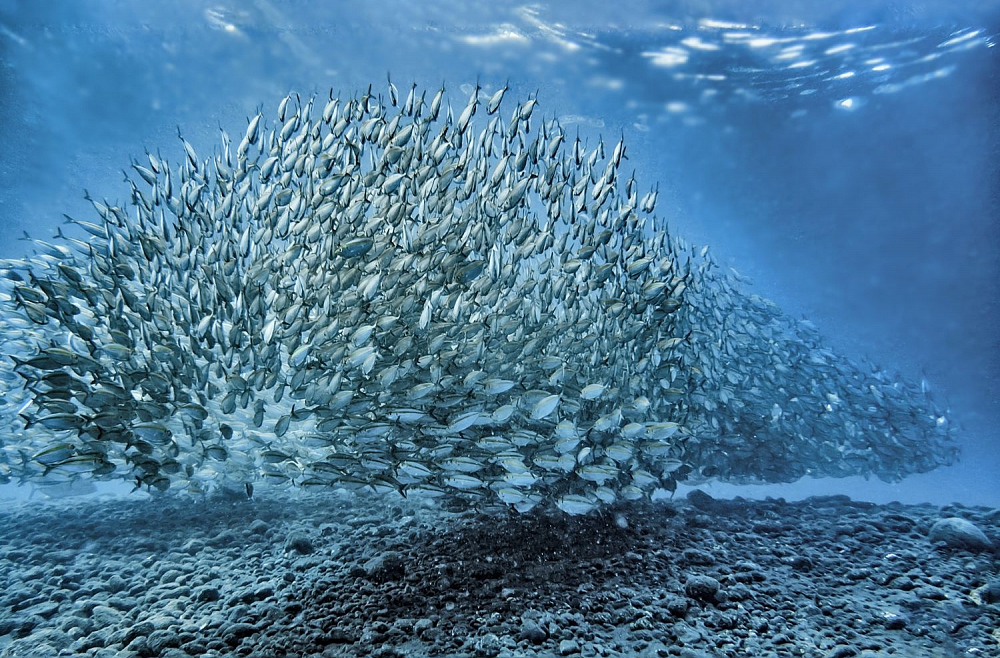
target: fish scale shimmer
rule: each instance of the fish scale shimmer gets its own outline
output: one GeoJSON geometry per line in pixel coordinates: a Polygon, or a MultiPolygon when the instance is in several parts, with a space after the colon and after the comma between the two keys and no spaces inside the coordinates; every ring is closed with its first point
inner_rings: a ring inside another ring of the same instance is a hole
{"type": "Polygon", "coordinates": [[[5,381],[14,386],[2,409],[18,429],[1,445],[1,478],[52,485],[87,477],[133,481],[137,487],[204,494],[222,486],[358,487],[464,498],[486,507],[554,505],[570,515],[704,479],[778,482],[813,476],[875,475],[889,481],[955,461],[948,420],[921,388],[832,353],[810,325],[787,317],[772,303],[745,291],[741,278],[672,234],[654,214],[657,190],[641,193],[622,141],[612,146],[571,135],[529,100],[505,112],[504,89],[481,97],[478,86],[461,110],[452,112],[440,91],[401,94],[391,85],[388,93],[318,99],[284,98],[272,125],[258,114],[236,145],[227,138],[205,159],[185,139],[177,164],[151,153],[133,165],[127,204],[93,200],[96,218],[76,221],[49,241],[35,240],[36,256],[3,262],[5,381]]]}

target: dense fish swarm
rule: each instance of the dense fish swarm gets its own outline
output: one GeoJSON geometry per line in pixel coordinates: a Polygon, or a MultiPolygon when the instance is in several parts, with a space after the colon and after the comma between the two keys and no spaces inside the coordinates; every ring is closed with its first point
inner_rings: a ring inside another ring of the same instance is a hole
{"type": "Polygon", "coordinates": [[[13,430],[0,443],[0,477],[24,482],[61,484],[83,476],[126,479],[151,490],[183,489],[198,494],[226,485],[350,486],[456,496],[526,510],[542,502],[576,515],[617,499],[640,499],[684,480],[789,481],[805,476],[872,474],[890,481],[955,460],[947,421],[920,388],[830,353],[810,324],[786,318],[772,302],[742,292],[739,278],[669,233],[653,214],[657,191],[640,194],[634,176],[624,179],[625,144],[592,143],[567,133],[556,120],[539,118],[534,97],[501,114],[505,88],[483,95],[478,85],[457,115],[444,102],[444,90],[400,96],[391,82],[387,93],[321,100],[285,97],[271,126],[258,113],[235,146],[224,132],[220,149],[203,159],[185,139],[180,162],[172,166],[159,153],[132,163],[128,204],[91,200],[98,216],[92,221],[69,219],[75,235],[37,241],[33,258],[3,261],[6,409],[13,430]]]}

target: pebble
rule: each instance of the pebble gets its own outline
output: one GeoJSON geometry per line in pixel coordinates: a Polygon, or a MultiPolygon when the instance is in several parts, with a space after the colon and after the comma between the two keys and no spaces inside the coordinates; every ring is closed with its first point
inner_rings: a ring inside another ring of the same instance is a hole
{"type": "Polygon", "coordinates": [[[684,585],[685,593],[693,599],[706,602],[714,601],[720,590],[721,585],[719,581],[713,577],[701,575],[694,575],[688,577],[684,585]]]}
{"type": "Polygon", "coordinates": [[[530,622],[526,622],[521,625],[520,638],[527,640],[534,644],[540,644],[546,641],[549,636],[544,629],[536,623],[530,622]]]}
{"type": "Polygon", "coordinates": [[[250,636],[259,630],[257,626],[252,624],[239,622],[230,624],[222,629],[222,636],[228,640],[239,639],[250,636]]]}
{"type": "Polygon", "coordinates": [[[974,550],[987,550],[992,547],[992,543],[983,532],[974,523],[959,517],[948,517],[936,521],[932,526],[928,534],[930,542],[942,542],[952,548],[964,548],[974,550]]]}
{"type": "Polygon", "coordinates": [[[221,594],[218,588],[213,586],[206,585],[195,588],[193,594],[195,599],[200,602],[209,602],[218,600],[221,596],[221,594]]]}
{"type": "Polygon", "coordinates": [[[561,641],[560,642],[558,648],[560,655],[565,656],[571,655],[580,652],[580,645],[574,640],[566,639],[561,641]]]}
{"type": "Polygon", "coordinates": [[[256,534],[264,534],[270,529],[270,525],[263,520],[257,519],[252,522],[249,527],[249,532],[256,534]]]}
{"type": "Polygon", "coordinates": [[[367,561],[363,566],[364,572],[367,578],[373,582],[378,583],[384,583],[402,579],[405,575],[405,564],[399,554],[390,552],[378,555],[367,561]]]}
{"type": "Polygon", "coordinates": [[[983,602],[989,604],[993,604],[1000,603],[1000,579],[993,579],[984,587],[980,595],[983,602]]]}
{"type": "Polygon", "coordinates": [[[286,552],[297,552],[301,554],[310,554],[314,552],[314,546],[309,537],[302,533],[294,532],[289,534],[286,540],[285,547],[286,552]]]}
{"type": "Polygon", "coordinates": [[[887,613],[883,615],[885,627],[889,630],[901,630],[906,628],[909,620],[905,614],[899,613],[887,613]]]}
{"type": "Polygon", "coordinates": [[[146,639],[146,644],[148,648],[156,654],[161,653],[164,649],[171,648],[175,648],[180,646],[181,642],[177,635],[173,631],[165,629],[153,631],[146,639]]]}
{"type": "MultiPolygon", "coordinates": [[[[615,658],[793,654],[808,636],[812,654],[824,658],[852,658],[898,644],[912,655],[924,655],[947,640],[964,649],[991,645],[989,632],[1000,620],[1000,581],[992,575],[991,556],[914,547],[913,529],[928,529],[943,516],[934,507],[899,507],[912,522],[886,523],[880,543],[854,542],[851,533],[892,518],[883,509],[841,504],[833,500],[809,504],[762,501],[739,502],[740,514],[712,514],[672,503],[630,511],[624,528],[611,518],[547,519],[528,514],[496,517],[463,511],[447,512],[412,500],[398,517],[410,526],[404,532],[358,501],[358,512],[337,508],[337,527],[324,535],[317,530],[330,519],[329,499],[294,521],[259,493],[253,513],[262,515],[259,533],[233,522],[231,510],[203,519],[178,505],[176,522],[161,520],[143,530],[164,552],[136,556],[117,528],[136,531],[120,513],[101,533],[109,542],[94,548],[92,562],[80,557],[64,565],[48,564],[46,551],[26,549],[39,540],[17,527],[17,517],[0,511],[0,521],[16,529],[0,538],[0,575],[14,574],[9,590],[0,593],[0,658],[69,654],[108,658],[187,658],[206,655],[369,656],[444,655],[472,658],[615,658]],[[306,539],[325,536],[323,550],[307,556],[285,546],[297,534],[306,539]],[[242,545],[216,545],[213,535],[236,527],[242,545]],[[752,528],[763,522],[782,535],[756,536],[752,528]],[[12,544],[21,555],[14,568],[9,557],[12,544]],[[356,517],[368,517],[377,527],[353,523],[356,517]]],[[[991,537],[999,535],[982,510],[958,506],[948,512],[975,520],[991,537]]],[[[137,518],[161,514],[147,504],[137,518]]],[[[35,520],[30,527],[59,526],[35,520]]],[[[313,509],[297,501],[297,511],[313,509]]],[[[176,503],[156,502],[166,510],[176,503]]]]}

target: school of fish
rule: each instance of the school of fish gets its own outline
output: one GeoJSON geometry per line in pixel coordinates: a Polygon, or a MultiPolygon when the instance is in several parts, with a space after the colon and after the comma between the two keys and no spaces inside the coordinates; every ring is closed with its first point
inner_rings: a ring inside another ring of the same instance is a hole
{"type": "Polygon", "coordinates": [[[785,482],[808,476],[875,475],[889,481],[954,462],[958,454],[948,419],[921,387],[831,353],[810,323],[785,317],[773,303],[747,292],[740,276],[675,236],[653,215],[658,190],[640,191],[634,172],[625,178],[626,146],[568,133],[556,119],[542,117],[534,97],[503,111],[506,85],[488,93],[477,84],[463,107],[454,112],[440,91],[400,93],[390,80],[386,92],[319,98],[284,97],[271,124],[258,112],[237,142],[226,135],[207,158],[182,138],[176,163],[151,152],[129,166],[127,203],[90,199],[95,218],[69,218],[53,239],[33,239],[34,256],[0,261],[4,362],[0,367],[6,432],[0,440],[0,481],[58,485],[81,478],[124,479],[144,489],[205,494],[222,487],[285,486],[362,488],[465,498],[486,508],[552,506],[572,515],[710,478],[736,482],[785,482]]]}

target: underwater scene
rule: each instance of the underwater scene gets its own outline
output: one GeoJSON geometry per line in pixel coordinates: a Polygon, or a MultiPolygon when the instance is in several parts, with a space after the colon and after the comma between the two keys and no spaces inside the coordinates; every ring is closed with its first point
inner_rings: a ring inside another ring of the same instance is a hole
{"type": "Polygon", "coordinates": [[[409,2],[0,0],[0,417],[0,657],[496,657],[1000,657],[1000,3],[744,2],[409,2]]]}

